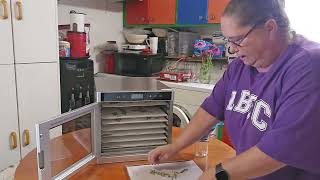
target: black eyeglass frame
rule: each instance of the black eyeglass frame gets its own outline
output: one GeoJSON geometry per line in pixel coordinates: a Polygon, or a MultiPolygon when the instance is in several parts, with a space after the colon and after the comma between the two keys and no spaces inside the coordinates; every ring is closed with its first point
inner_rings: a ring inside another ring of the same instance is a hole
{"type": "Polygon", "coordinates": [[[259,23],[255,23],[257,24],[254,24],[250,30],[244,35],[243,36],[243,37],[235,41],[233,41],[227,38],[224,38],[224,40],[226,43],[230,43],[238,47],[242,47],[241,43],[245,40],[252,31],[256,28],[259,23]]]}

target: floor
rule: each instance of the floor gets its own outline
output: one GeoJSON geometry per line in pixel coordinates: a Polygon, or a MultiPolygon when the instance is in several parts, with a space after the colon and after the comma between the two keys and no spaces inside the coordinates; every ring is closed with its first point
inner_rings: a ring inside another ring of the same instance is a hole
{"type": "Polygon", "coordinates": [[[18,163],[15,165],[11,166],[8,168],[0,172],[0,180],[12,180],[14,179],[14,175],[16,168],[18,164],[18,163]]]}

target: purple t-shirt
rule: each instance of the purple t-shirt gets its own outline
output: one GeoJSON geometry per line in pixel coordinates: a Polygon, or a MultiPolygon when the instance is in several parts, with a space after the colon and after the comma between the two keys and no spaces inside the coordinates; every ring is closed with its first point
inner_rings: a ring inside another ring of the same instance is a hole
{"type": "Polygon", "coordinates": [[[316,43],[309,41],[301,36],[297,35],[295,40],[280,56],[274,63],[268,72],[264,73],[259,73],[255,68],[246,65],[239,59],[234,60],[229,66],[227,70],[217,84],[211,94],[203,103],[201,107],[217,118],[224,121],[232,142],[238,154],[243,152],[256,145],[262,151],[271,157],[288,165],[287,166],[271,174],[257,179],[262,180],[320,180],[320,45],[316,43]]]}

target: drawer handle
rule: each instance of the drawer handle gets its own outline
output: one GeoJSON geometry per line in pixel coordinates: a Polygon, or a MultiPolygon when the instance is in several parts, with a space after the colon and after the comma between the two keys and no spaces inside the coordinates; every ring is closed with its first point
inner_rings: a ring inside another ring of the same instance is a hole
{"type": "Polygon", "coordinates": [[[17,136],[15,132],[11,132],[10,137],[10,141],[9,139],[10,145],[10,149],[13,150],[17,148],[17,136]]]}
{"type": "Polygon", "coordinates": [[[213,16],[212,14],[210,17],[210,20],[214,20],[215,18],[214,14],[213,16]]]}
{"type": "Polygon", "coordinates": [[[22,20],[23,19],[23,15],[22,10],[23,12],[22,7],[22,1],[17,1],[16,4],[18,8],[18,13],[17,20],[22,20]]]}
{"type": "Polygon", "coordinates": [[[8,4],[6,0],[2,0],[0,1],[3,7],[3,16],[2,14],[1,19],[8,19],[8,4]]]}
{"type": "Polygon", "coordinates": [[[28,146],[30,143],[30,131],[26,129],[26,130],[23,131],[23,147],[28,146]]]}

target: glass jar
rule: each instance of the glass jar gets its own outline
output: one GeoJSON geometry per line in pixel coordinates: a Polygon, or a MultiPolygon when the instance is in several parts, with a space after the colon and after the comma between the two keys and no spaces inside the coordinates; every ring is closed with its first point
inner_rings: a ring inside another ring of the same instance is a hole
{"type": "Polygon", "coordinates": [[[206,157],[208,154],[208,147],[209,139],[209,135],[210,134],[206,135],[199,140],[195,143],[195,151],[194,155],[197,157],[206,157]]]}
{"type": "Polygon", "coordinates": [[[211,56],[206,56],[202,58],[202,63],[200,69],[199,79],[200,83],[202,83],[209,84],[211,80],[211,75],[213,67],[212,59],[211,56]]]}

